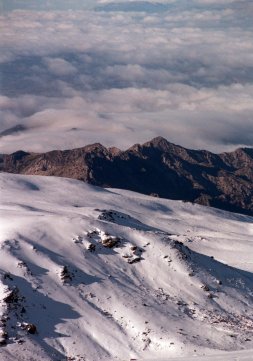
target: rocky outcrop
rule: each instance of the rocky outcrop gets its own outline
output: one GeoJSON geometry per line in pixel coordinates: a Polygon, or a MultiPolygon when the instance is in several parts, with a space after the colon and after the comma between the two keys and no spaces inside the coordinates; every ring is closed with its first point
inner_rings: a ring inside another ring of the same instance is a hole
{"type": "Polygon", "coordinates": [[[9,155],[0,155],[0,170],[5,172],[40,175],[69,177],[85,181],[94,185],[127,189],[147,194],[154,194],[160,197],[188,201],[232,211],[253,215],[253,148],[242,148],[230,153],[215,154],[204,150],[190,150],[171,143],[160,136],[142,145],[137,144],[125,151],[114,148],[106,148],[98,143],[77,149],[61,151],[57,150],[41,154],[19,151],[9,155]]]}

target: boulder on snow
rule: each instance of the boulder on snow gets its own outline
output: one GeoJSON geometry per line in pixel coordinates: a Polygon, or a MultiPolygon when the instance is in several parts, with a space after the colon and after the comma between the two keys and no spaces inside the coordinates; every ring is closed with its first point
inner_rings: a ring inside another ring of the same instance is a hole
{"type": "Polygon", "coordinates": [[[203,285],[201,288],[206,292],[209,292],[210,290],[210,289],[207,285],[203,285]]]}
{"type": "Polygon", "coordinates": [[[17,267],[22,268],[28,268],[27,264],[23,261],[19,261],[17,265],[17,267]]]}
{"type": "Polygon", "coordinates": [[[15,288],[14,289],[9,291],[7,295],[8,296],[5,296],[3,300],[4,300],[4,302],[8,304],[17,303],[19,299],[18,294],[18,290],[19,289],[15,288]]]}
{"type": "Polygon", "coordinates": [[[0,338],[0,347],[6,346],[7,344],[7,342],[5,338],[0,338]]]}
{"type": "Polygon", "coordinates": [[[96,245],[90,243],[87,248],[89,250],[87,251],[94,252],[96,249],[96,245]]]}
{"type": "Polygon", "coordinates": [[[122,257],[126,259],[130,258],[133,256],[131,254],[125,253],[121,255],[123,256],[122,257]]]}
{"type": "Polygon", "coordinates": [[[79,244],[83,242],[83,238],[80,236],[75,237],[77,238],[73,238],[73,242],[77,244],[79,244]]]}
{"type": "Polygon", "coordinates": [[[8,335],[7,331],[6,331],[2,329],[1,331],[0,329],[0,339],[8,339],[8,335]]]}
{"type": "Polygon", "coordinates": [[[107,248],[112,248],[118,244],[120,239],[118,237],[112,236],[105,236],[105,237],[101,239],[102,245],[107,248]]]}
{"type": "Polygon", "coordinates": [[[130,264],[133,264],[141,261],[141,257],[134,257],[132,258],[128,258],[127,262],[130,264]]]}
{"type": "Polygon", "coordinates": [[[25,330],[29,333],[32,334],[36,334],[37,332],[37,328],[34,324],[30,323],[29,323],[25,326],[25,330]]]}

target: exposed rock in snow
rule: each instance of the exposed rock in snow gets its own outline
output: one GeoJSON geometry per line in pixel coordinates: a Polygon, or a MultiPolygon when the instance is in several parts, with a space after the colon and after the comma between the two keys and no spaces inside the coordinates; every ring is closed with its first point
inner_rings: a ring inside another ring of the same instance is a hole
{"type": "Polygon", "coordinates": [[[249,360],[253,346],[253,270],[252,253],[253,218],[180,202],[157,199],[131,192],[119,190],[106,190],[90,186],[74,180],[1,174],[0,179],[1,194],[0,277],[0,359],[5,361],[58,360],[84,360],[88,361],[144,359],[157,360],[184,356],[187,361],[194,355],[205,361],[212,354],[212,360],[233,360],[232,354],[218,355],[223,351],[236,351],[235,356],[240,360],[249,360]]]}

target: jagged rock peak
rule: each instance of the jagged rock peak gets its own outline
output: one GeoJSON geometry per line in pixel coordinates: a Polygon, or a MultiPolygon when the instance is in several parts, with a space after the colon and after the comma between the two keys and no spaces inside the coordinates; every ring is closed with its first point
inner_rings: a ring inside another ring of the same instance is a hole
{"type": "Polygon", "coordinates": [[[235,150],[235,153],[239,154],[243,154],[248,156],[252,158],[253,158],[253,148],[250,148],[246,147],[244,148],[239,148],[235,150]]]}
{"type": "Polygon", "coordinates": [[[165,151],[178,146],[177,146],[172,143],[171,143],[166,139],[163,137],[159,136],[152,139],[152,140],[147,142],[142,145],[145,147],[151,147],[158,148],[165,151]]]}
{"type": "Polygon", "coordinates": [[[108,150],[113,156],[119,155],[122,151],[120,151],[122,150],[116,147],[109,147],[108,150]]]}
{"type": "Polygon", "coordinates": [[[0,155],[0,171],[4,172],[76,178],[99,186],[106,187],[127,189],[148,194],[156,194],[164,198],[179,199],[229,210],[253,215],[253,149],[247,148],[242,148],[230,153],[216,154],[201,150],[190,150],[169,142],[164,137],[157,137],[143,144],[137,144],[125,151],[121,151],[115,148],[107,148],[99,143],[91,144],[85,147],[66,151],[55,151],[42,154],[17,152],[12,155],[0,155]]]}
{"type": "Polygon", "coordinates": [[[108,152],[108,149],[100,143],[95,143],[93,144],[86,145],[85,147],[82,148],[86,151],[94,151],[98,152],[96,151],[108,152]]]}

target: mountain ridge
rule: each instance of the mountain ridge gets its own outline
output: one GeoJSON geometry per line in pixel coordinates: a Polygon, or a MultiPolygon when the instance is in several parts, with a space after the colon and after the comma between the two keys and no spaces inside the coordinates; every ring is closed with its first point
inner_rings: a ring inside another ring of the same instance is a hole
{"type": "Polygon", "coordinates": [[[126,150],[122,150],[113,147],[107,148],[99,143],[90,144],[80,148],[65,150],[55,150],[44,153],[34,153],[19,151],[9,154],[0,155],[0,172],[38,175],[57,176],[78,179],[101,187],[126,189],[170,199],[177,199],[214,207],[235,212],[253,215],[253,148],[239,148],[232,152],[227,152],[216,154],[206,150],[193,150],[171,143],[162,137],[157,137],[143,144],[135,144],[126,150]]]}

